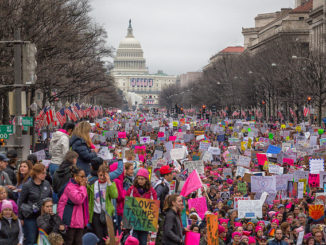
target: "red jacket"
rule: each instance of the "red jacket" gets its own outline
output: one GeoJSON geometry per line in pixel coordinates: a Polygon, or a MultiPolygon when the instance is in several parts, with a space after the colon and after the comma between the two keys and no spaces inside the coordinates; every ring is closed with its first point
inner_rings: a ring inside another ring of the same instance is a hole
{"type": "Polygon", "coordinates": [[[142,195],[138,192],[137,188],[134,187],[136,186],[131,186],[128,190],[126,194],[126,196],[139,197],[149,199],[157,200],[157,194],[155,190],[151,187],[150,186],[150,190],[142,195]]]}

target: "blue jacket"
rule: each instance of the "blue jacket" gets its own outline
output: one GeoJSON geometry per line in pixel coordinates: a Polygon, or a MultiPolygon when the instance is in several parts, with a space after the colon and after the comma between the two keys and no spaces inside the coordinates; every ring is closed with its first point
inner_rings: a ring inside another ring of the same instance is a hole
{"type": "Polygon", "coordinates": [[[279,241],[278,241],[275,239],[271,240],[268,242],[268,245],[288,245],[288,243],[283,240],[279,241]]]}
{"type": "Polygon", "coordinates": [[[97,157],[97,155],[96,153],[91,151],[91,150],[88,146],[85,140],[81,138],[74,135],[74,136],[71,137],[70,141],[70,145],[73,151],[77,152],[79,156],[78,155],[77,163],[77,167],[83,169],[85,172],[87,177],[90,171],[90,163],[93,158],[97,157]]]}

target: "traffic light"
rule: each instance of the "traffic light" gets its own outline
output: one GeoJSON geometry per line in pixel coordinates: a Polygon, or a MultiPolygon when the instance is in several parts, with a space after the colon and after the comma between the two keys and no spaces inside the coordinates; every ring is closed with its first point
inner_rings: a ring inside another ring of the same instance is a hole
{"type": "Polygon", "coordinates": [[[309,96],[308,95],[307,101],[310,102],[311,101],[311,97],[309,96]]]}
{"type": "Polygon", "coordinates": [[[171,113],[174,114],[175,113],[175,109],[173,108],[171,108],[171,113]]]}
{"type": "Polygon", "coordinates": [[[37,78],[35,73],[37,65],[36,58],[36,54],[37,50],[35,44],[29,43],[25,44],[24,43],[22,50],[22,73],[23,83],[26,84],[35,84],[37,78]]]}
{"type": "Polygon", "coordinates": [[[182,106],[180,109],[180,113],[183,114],[183,110],[184,110],[182,106]]]}
{"type": "Polygon", "coordinates": [[[5,144],[6,144],[4,139],[0,139],[0,144],[1,146],[5,146],[5,144]]]}
{"type": "Polygon", "coordinates": [[[206,105],[203,105],[202,108],[202,114],[205,114],[206,112],[206,105]]]}

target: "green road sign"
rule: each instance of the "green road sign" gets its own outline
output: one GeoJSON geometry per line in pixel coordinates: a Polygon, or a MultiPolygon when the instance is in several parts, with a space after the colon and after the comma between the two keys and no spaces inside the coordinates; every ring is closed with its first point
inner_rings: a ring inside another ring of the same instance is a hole
{"type": "Polygon", "coordinates": [[[8,139],[10,134],[13,134],[13,125],[0,125],[0,139],[8,139]]]}
{"type": "Polygon", "coordinates": [[[22,120],[22,126],[26,127],[33,126],[33,117],[23,117],[22,120]]]}

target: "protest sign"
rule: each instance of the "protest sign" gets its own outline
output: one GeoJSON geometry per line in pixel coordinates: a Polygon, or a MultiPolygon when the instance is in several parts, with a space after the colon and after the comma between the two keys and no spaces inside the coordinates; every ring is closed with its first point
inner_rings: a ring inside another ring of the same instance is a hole
{"type": "Polygon", "coordinates": [[[293,181],[293,174],[282,174],[284,175],[279,175],[275,176],[276,178],[276,183],[277,183],[276,187],[276,191],[280,191],[284,190],[283,191],[287,190],[288,182],[289,181],[293,181]]]}
{"type": "Polygon", "coordinates": [[[191,172],[189,176],[185,182],[182,188],[180,195],[184,196],[185,197],[191,193],[192,192],[202,187],[202,183],[198,174],[197,170],[195,168],[195,170],[191,172]]]}
{"type": "Polygon", "coordinates": [[[196,169],[198,173],[198,174],[203,175],[204,173],[204,164],[202,160],[197,160],[199,161],[187,161],[184,163],[186,170],[187,168],[189,173],[190,173],[194,170],[196,169]]]}
{"type": "Polygon", "coordinates": [[[205,131],[195,131],[194,134],[195,136],[204,135],[205,133],[205,131]]]}
{"type": "Polygon", "coordinates": [[[210,152],[207,151],[206,150],[202,156],[202,160],[201,158],[202,161],[207,163],[208,162],[212,161],[213,160],[212,155],[210,152]]]}
{"type": "Polygon", "coordinates": [[[199,146],[199,150],[205,151],[209,150],[208,149],[211,145],[211,143],[201,141],[199,146]]]}
{"type": "Polygon", "coordinates": [[[220,195],[222,200],[224,201],[229,199],[230,197],[230,192],[221,192],[220,195]]]}
{"type": "Polygon", "coordinates": [[[310,173],[315,174],[319,174],[320,171],[324,171],[324,159],[309,159],[309,167],[310,173]]]}
{"type": "Polygon", "coordinates": [[[225,178],[228,176],[232,177],[232,169],[230,168],[223,168],[223,173],[225,178]]]}
{"type": "Polygon", "coordinates": [[[172,180],[170,183],[170,194],[174,194],[175,192],[176,184],[176,180],[172,180]]]}
{"type": "Polygon", "coordinates": [[[323,205],[323,207],[326,200],[326,193],[316,193],[315,202],[315,204],[319,205],[323,205]]]}
{"type": "Polygon", "coordinates": [[[143,136],[145,137],[140,137],[140,144],[149,144],[150,142],[150,137],[148,136],[143,136]]]}
{"type": "Polygon", "coordinates": [[[206,216],[207,222],[207,245],[219,245],[218,230],[218,215],[215,215],[211,214],[206,216]]]}
{"type": "Polygon", "coordinates": [[[256,154],[257,158],[258,164],[263,166],[267,160],[267,158],[266,154],[260,154],[258,153],[256,154]]]}
{"type": "Polygon", "coordinates": [[[310,187],[319,187],[320,183],[319,174],[309,174],[309,176],[308,183],[310,187]]]}
{"type": "Polygon", "coordinates": [[[220,155],[221,154],[221,150],[217,147],[210,147],[208,148],[208,152],[209,152],[213,155],[220,155]]]}
{"type": "Polygon", "coordinates": [[[324,206],[322,205],[308,205],[309,211],[309,219],[310,217],[313,221],[313,223],[321,223],[323,222],[324,212],[324,206]]]}
{"type": "Polygon", "coordinates": [[[205,139],[205,136],[203,135],[199,135],[197,136],[196,137],[196,141],[200,141],[205,139]]]}
{"type": "Polygon", "coordinates": [[[165,142],[164,145],[165,147],[167,152],[169,152],[172,148],[173,150],[173,144],[170,140],[169,142],[165,142]]]}
{"type": "Polygon", "coordinates": [[[185,239],[185,243],[183,244],[188,245],[199,245],[200,241],[200,233],[196,232],[194,232],[188,231],[187,233],[186,231],[185,239]]]}
{"type": "Polygon", "coordinates": [[[268,150],[267,148],[267,153],[272,154],[279,154],[281,152],[281,148],[277,147],[278,146],[269,145],[268,150]]]}
{"type": "Polygon", "coordinates": [[[163,158],[163,151],[157,150],[155,150],[154,153],[153,159],[156,160],[163,158]]]}
{"type": "Polygon", "coordinates": [[[122,139],[126,138],[126,132],[118,132],[118,138],[122,139]]]}
{"type": "Polygon", "coordinates": [[[303,198],[304,188],[304,183],[302,182],[298,182],[298,196],[299,200],[301,198],[303,198]]]}
{"type": "Polygon", "coordinates": [[[237,164],[239,166],[241,166],[249,168],[250,166],[251,158],[249,157],[244,156],[240,155],[238,159],[237,164]]]}
{"type": "Polygon", "coordinates": [[[204,197],[199,197],[201,198],[197,198],[189,199],[188,202],[188,209],[191,210],[193,208],[195,208],[196,212],[197,212],[201,219],[204,219],[205,215],[206,210],[207,212],[207,207],[206,198],[204,197]]]}
{"type": "Polygon", "coordinates": [[[42,150],[32,153],[35,154],[37,156],[37,160],[40,161],[41,160],[45,160],[46,158],[46,154],[44,150],[42,150]]]}
{"type": "Polygon", "coordinates": [[[236,175],[237,176],[239,176],[244,177],[245,173],[249,173],[251,171],[249,169],[239,166],[237,166],[236,175]]]}
{"type": "Polygon", "coordinates": [[[143,155],[146,154],[146,146],[135,146],[135,153],[139,155],[143,155]]]}
{"type": "Polygon", "coordinates": [[[262,205],[260,200],[238,200],[238,218],[242,219],[243,218],[262,218],[262,205]]]}
{"type": "Polygon", "coordinates": [[[319,175],[320,179],[320,186],[318,187],[323,188],[324,187],[324,183],[326,183],[326,172],[324,171],[322,171],[319,173],[320,177],[319,175]]]}
{"type": "Polygon", "coordinates": [[[179,160],[184,158],[185,156],[185,148],[179,148],[175,149],[171,149],[170,152],[171,159],[179,160]]]}
{"type": "Polygon", "coordinates": [[[304,171],[298,170],[293,173],[294,182],[298,182],[301,179],[306,179],[308,182],[308,177],[309,173],[308,171],[304,171]]]}
{"type": "Polygon", "coordinates": [[[108,148],[109,147],[102,147],[99,151],[97,155],[97,156],[102,158],[104,160],[110,160],[114,157],[113,156],[110,152],[108,148]]]}
{"type": "Polygon", "coordinates": [[[237,188],[238,186],[238,191],[239,191],[243,194],[247,193],[247,187],[246,183],[244,183],[238,182],[237,188]]]}
{"type": "Polygon", "coordinates": [[[128,195],[125,199],[124,209],[123,214],[124,218],[123,223],[125,228],[132,228],[136,230],[145,231],[151,231],[156,232],[157,230],[158,219],[160,203],[158,200],[154,200],[141,198],[137,197],[129,197],[128,195]]]}
{"type": "Polygon", "coordinates": [[[279,165],[269,164],[268,167],[269,173],[271,173],[279,175],[283,174],[283,167],[277,166],[279,165]]]}
{"type": "Polygon", "coordinates": [[[241,200],[250,200],[250,197],[234,197],[234,208],[237,209],[238,209],[238,201],[241,200]]]}
{"type": "Polygon", "coordinates": [[[251,176],[251,192],[260,192],[275,193],[276,191],[276,177],[274,176],[251,176]]]}

